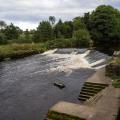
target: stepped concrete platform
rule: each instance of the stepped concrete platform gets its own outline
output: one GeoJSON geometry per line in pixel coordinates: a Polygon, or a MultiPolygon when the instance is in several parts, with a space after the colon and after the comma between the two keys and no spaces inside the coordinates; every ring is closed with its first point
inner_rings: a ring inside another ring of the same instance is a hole
{"type": "Polygon", "coordinates": [[[55,111],[59,113],[64,113],[64,114],[76,116],[83,119],[88,120],[116,120],[116,118],[120,105],[120,89],[116,88],[118,89],[112,87],[111,79],[107,77],[105,77],[105,70],[103,69],[101,69],[97,71],[93,76],[89,78],[86,82],[96,83],[103,84],[107,84],[109,85],[106,90],[103,90],[105,91],[99,94],[101,94],[98,100],[96,101],[92,101],[92,105],[90,102],[87,104],[86,103],[81,105],[82,104],[77,104],[65,102],[60,102],[58,103],[49,110],[51,111],[55,111]]]}
{"type": "Polygon", "coordinates": [[[62,101],[58,103],[50,109],[50,111],[54,111],[60,113],[62,113],[73,116],[76,116],[83,119],[87,119],[91,117],[95,112],[94,108],[83,105],[80,105],[72,103],[62,101]]]}

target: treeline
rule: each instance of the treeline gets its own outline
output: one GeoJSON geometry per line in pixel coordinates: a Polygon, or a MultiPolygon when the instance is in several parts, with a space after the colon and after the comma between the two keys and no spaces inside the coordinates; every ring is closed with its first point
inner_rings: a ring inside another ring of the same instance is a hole
{"type": "Polygon", "coordinates": [[[75,18],[71,21],[64,21],[64,22],[60,19],[56,24],[56,18],[53,16],[49,16],[49,20],[40,22],[36,30],[28,30],[24,31],[22,30],[18,27],[13,24],[7,25],[4,21],[0,21],[0,44],[17,43],[34,43],[32,42],[39,43],[47,43],[45,44],[52,48],[61,47],[88,47],[90,46],[105,50],[109,50],[113,51],[120,48],[120,11],[116,9],[111,6],[103,5],[101,5],[96,8],[93,12],[89,13],[85,13],[84,16],[80,17],[80,16],[75,18]]]}

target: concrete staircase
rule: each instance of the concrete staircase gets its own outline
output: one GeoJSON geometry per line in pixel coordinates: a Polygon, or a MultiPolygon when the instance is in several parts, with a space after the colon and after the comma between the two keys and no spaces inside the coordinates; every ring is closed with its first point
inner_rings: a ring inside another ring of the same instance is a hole
{"type": "Polygon", "coordinates": [[[82,89],[78,98],[80,101],[90,103],[91,101],[91,103],[96,100],[102,95],[102,91],[107,87],[109,86],[106,84],[97,83],[85,82],[85,83],[82,89]]]}

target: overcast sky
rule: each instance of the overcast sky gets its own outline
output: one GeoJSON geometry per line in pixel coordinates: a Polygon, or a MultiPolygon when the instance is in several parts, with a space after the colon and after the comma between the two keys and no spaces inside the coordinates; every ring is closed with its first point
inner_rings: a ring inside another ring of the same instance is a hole
{"type": "Polygon", "coordinates": [[[120,10],[120,0],[0,0],[0,20],[4,20],[8,23],[12,22],[13,23],[23,29],[29,28],[28,29],[36,28],[36,27],[41,20],[45,20],[48,19],[49,16],[55,16],[56,18],[57,19],[62,18],[62,20],[70,20],[76,16],[79,16],[86,12],[91,11],[97,7],[99,5],[104,4],[111,5],[120,10]]]}

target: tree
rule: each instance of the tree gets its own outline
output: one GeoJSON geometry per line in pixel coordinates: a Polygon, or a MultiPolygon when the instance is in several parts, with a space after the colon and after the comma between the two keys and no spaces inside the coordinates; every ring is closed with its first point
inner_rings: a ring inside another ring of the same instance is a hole
{"type": "Polygon", "coordinates": [[[73,25],[74,31],[76,31],[80,29],[85,29],[86,27],[84,23],[81,18],[82,17],[77,17],[73,19],[73,25]]]}
{"type": "Polygon", "coordinates": [[[5,33],[4,35],[4,30],[7,25],[6,24],[4,21],[0,21],[0,44],[6,44],[7,43],[5,33]]]}
{"type": "Polygon", "coordinates": [[[95,11],[94,10],[90,16],[90,29],[92,37],[93,41],[94,39],[95,46],[99,47],[103,49],[113,49],[120,48],[120,12],[116,9],[115,9],[111,6],[102,5],[98,7],[97,7],[95,11]]]}
{"type": "Polygon", "coordinates": [[[56,18],[54,16],[50,16],[49,19],[50,23],[51,21],[52,26],[53,26],[56,20],[56,18]]]}
{"type": "Polygon", "coordinates": [[[64,37],[62,38],[71,38],[73,33],[73,26],[72,21],[67,21],[63,23],[61,19],[60,19],[54,28],[54,31],[56,38],[64,37]]]}
{"type": "Polygon", "coordinates": [[[27,28],[20,36],[17,41],[16,39],[15,42],[20,43],[32,43],[32,36],[29,30],[27,28]]]}
{"type": "Polygon", "coordinates": [[[37,42],[43,42],[49,40],[51,40],[53,36],[52,32],[53,34],[52,29],[52,27],[50,23],[51,22],[46,21],[42,21],[42,23],[41,21],[37,29],[37,30],[34,35],[34,41],[37,42]]]}
{"type": "Polygon", "coordinates": [[[7,25],[4,21],[0,21],[0,29],[4,29],[7,25]]]}
{"type": "Polygon", "coordinates": [[[0,33],[0,44],[6,44],[7,43],[5,34],[4,33],[0,33]]]}
{"type": "Polygon", "coordinates": [[[86,25],[87,29],[89,29],[90,19],[90,13],[88,12],[89,13],[85,13],[83,18],[82,18],[85,25],[86,25]]]}
{"type": "Polygon", "coordinates": [[[76,47],[89,47],[90,41],[91,40],[89,32],[85,29],[80,29],[76,31],[75,31],[73,35],[73,37],[76,42],[76,47]]]}
{"type": "Polygon", "coordinates": [[[73,25],[71,21],[67,21],[62,24],[62,28],[61,32],[65,39],[66,38],[72,38],[73,32],[73,25]]]}
{"type": "Polygon", "coordinates": [[[55,25],[54,30],[55,37],[58,38],[62,37],[62,35],[63,23],[61,19],[59,19],[58,23],[55,25]]]}
{"type": "Polygon", "coordinates": [[[29,41],[30,39],[30,34],[27,28],[26,31],[24,33],[25,39],[29,41]]]}
{"type": "Polygon", "coordinates": [[[15,26],[11,23],[11,24],[6,27],[4,31],[7,41],[8,40],[18,39],[21,33],[21,31],[19,27],[15,26]]]}

